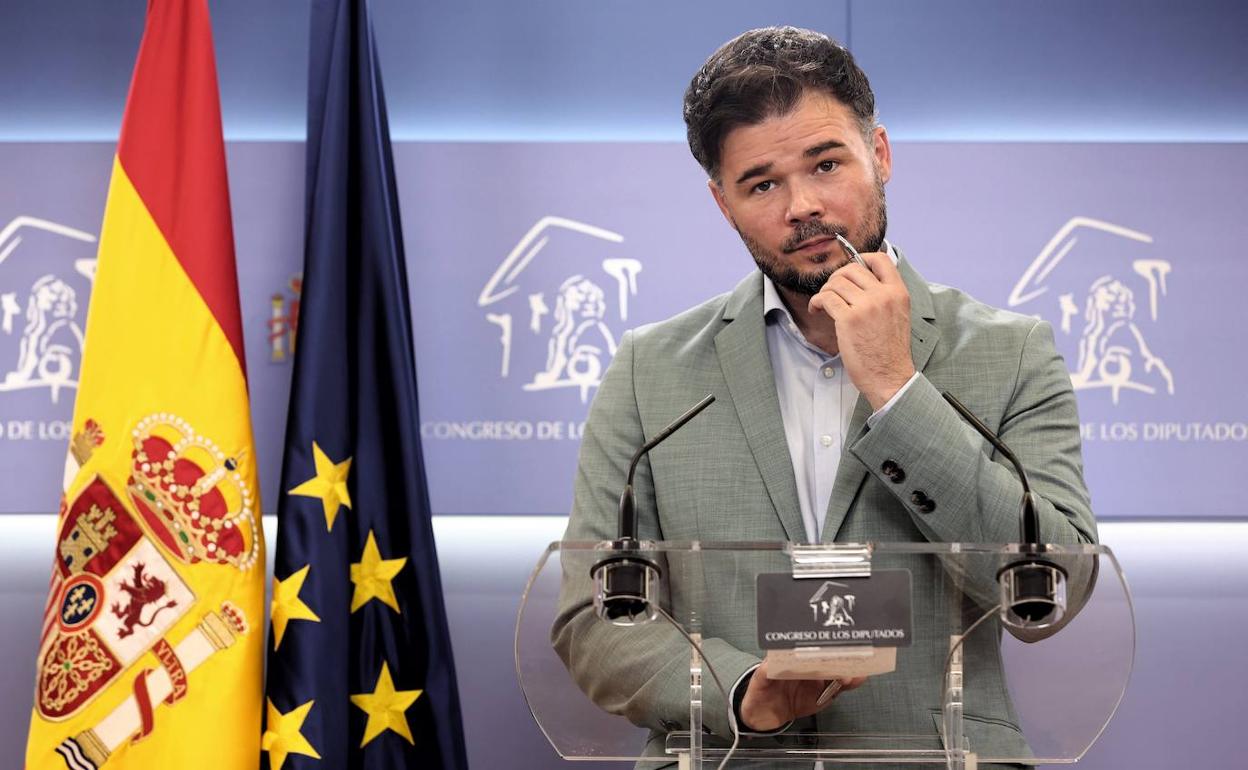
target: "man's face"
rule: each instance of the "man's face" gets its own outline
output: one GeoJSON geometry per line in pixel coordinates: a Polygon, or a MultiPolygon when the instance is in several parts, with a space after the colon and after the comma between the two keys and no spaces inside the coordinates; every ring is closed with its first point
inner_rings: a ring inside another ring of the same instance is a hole
{"type": "Polygon", "coordinates": [[[805,295],[815,295],[834,271],[850,261],[833,236],[840,232],[861,252],[879,251],[887,228],[883,187],[891,175],[891,152],[884,127],[874,128],[868,142],[851,110],[828,93],[808,89],[790,113],[731,130],[723,142],[719,181],[711,180],[708,185],[722,213],[738,232],[763,273],[781,287],[805,295]]]}

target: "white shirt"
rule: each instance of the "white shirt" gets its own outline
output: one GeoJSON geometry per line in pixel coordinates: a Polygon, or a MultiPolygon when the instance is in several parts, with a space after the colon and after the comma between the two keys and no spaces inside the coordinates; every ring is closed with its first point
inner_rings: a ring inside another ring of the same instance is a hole
{"type": "MultiPolygon", "coordinates": [[[[764,312],[767,342],[807,541],[814,544],[820,541],[833,486],[845,444],[847,430],[860,393],[845,372],[840,356],[831,356],[807,341],[800,331],[772,281],[764,278],[764,312]]],[[[883,407],[868,418],[867,425],[872,427],[913,382],[913,376],[883,407]]],[[[885,249],[896,265],[898,258],[891,244],[885,241],[885,249]]]]}
{"type": "MultiPolygon", "coordinates": [[[[764,277],[764,305],[765,333],[788,447],[793,468],[807,543],[820,542],[829,502],[845,444],[846,432],[860,393],[846,373],[839,355],[832,356],[808,342],[797,326],[773,282],[764,277]]],[[[887,403],[868,417],[867,427],[875,425],[918,377],[917,371],[887,403]]],[[[728,701],[733,704],[738,686],[755,669],[751,668],[731,688],[728,701]]],[[[885,250],[896,266],[898,257],[892,245],[885,240],[885,250]]],[[[782,732],[791,725],[786,725],[770,734],[782,732]]]]}

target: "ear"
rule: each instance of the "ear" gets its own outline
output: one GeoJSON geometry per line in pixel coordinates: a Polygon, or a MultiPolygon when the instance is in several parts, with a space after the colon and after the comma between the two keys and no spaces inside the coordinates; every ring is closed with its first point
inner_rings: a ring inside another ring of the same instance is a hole
{"type": "Polygon", "coordinates": [[[731,214],[727,205],[723,189],[717,181],[713,179],[708,179],[707,184],[709,190],[722,215],[733,228],[736,229],[735,221],[731,214]]]}
{"type": "Polygon", "coordinates": [[[886,129],[883,125],[878,125],[873,129],[872,134],[873,145],[872,149],[878,175],[882,183],[887,183],[891,177],[891,148],[886,129]]]}

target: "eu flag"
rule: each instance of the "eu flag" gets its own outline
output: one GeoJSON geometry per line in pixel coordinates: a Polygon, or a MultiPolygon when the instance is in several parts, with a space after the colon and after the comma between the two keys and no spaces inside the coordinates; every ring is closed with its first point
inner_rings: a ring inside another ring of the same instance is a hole
{"type": "Polygon", "coordinates": [[[466,761],[455,675],[441,591],[418,427],[417,389],[406,272],[397,195],[377,51],[366,0],[318,0],[312,4],[307,150],[305,256],[301,309],[282,476],[262,748],[272,770],[311,768],[466,768],[466,761]]]}

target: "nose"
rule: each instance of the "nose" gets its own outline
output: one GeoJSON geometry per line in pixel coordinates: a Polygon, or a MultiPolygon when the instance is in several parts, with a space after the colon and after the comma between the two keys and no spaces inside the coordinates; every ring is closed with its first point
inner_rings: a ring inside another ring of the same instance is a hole
{"type": "Polygon", "coordinates": [[[790,193],[786,214],[786,218],[789,223],[794,225],[809,219],[820,219],[824,212],[823,205],[813,186],[800,182],[792,182],[789,187],[790,193]]]}

